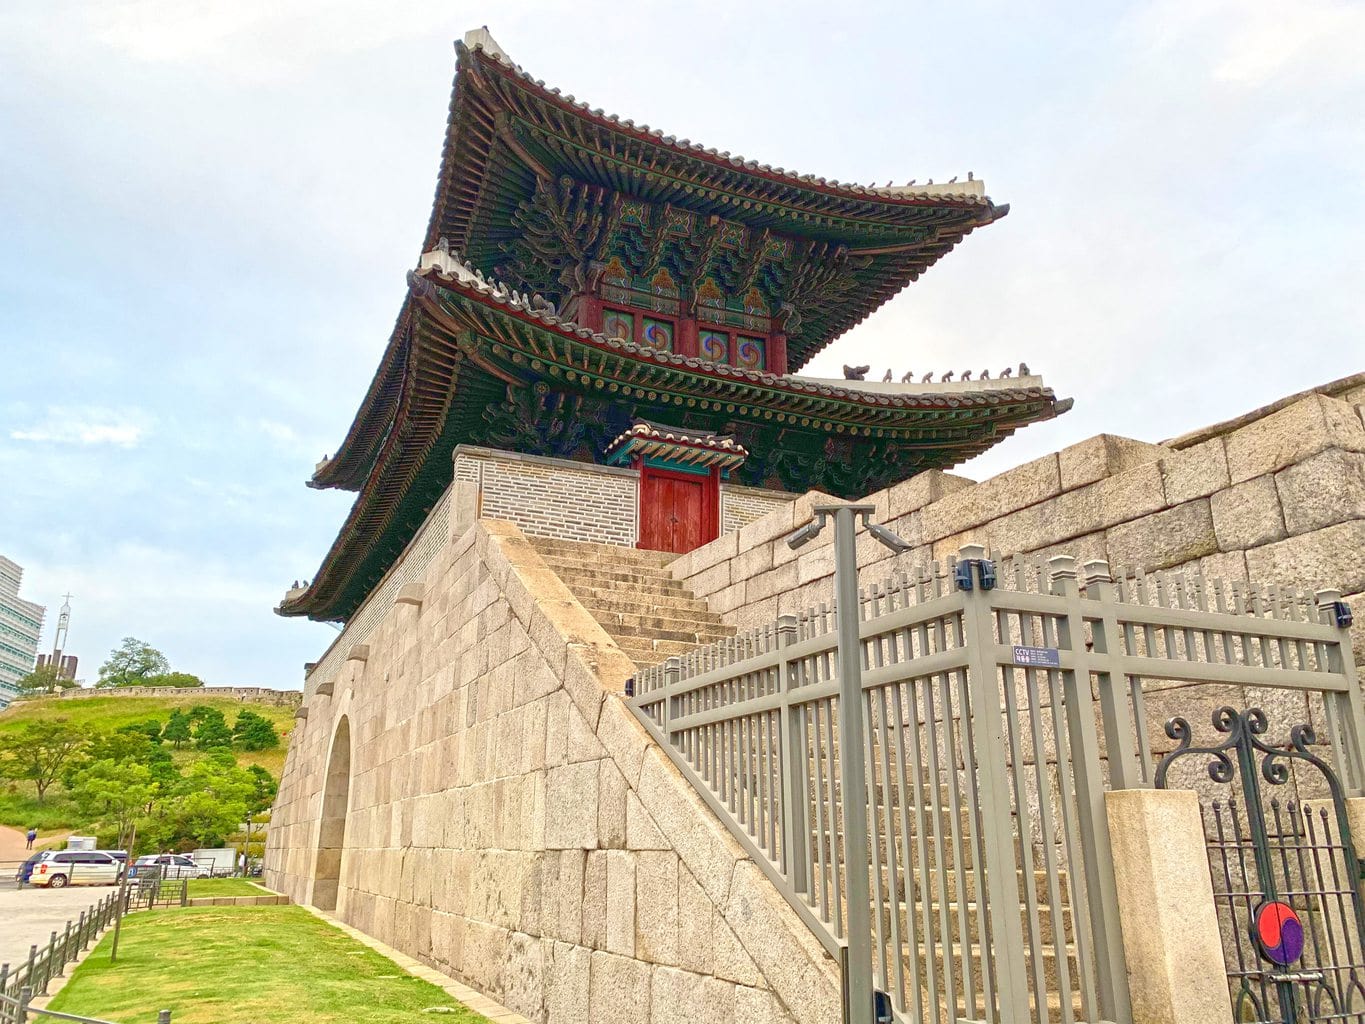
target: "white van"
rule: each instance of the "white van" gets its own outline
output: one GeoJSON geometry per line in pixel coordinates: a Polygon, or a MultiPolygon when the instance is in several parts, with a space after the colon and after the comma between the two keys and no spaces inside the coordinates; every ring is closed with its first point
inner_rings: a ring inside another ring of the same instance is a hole
{"type": "Polygon", "coordinates": [[[29,885],[59,888],[69,885],[113,885],[119,882],[122,869],[122,863],[111,854],[100,851],[65,850],[61,851],[49,851],[34,865],[28,881],[29,885]]]}

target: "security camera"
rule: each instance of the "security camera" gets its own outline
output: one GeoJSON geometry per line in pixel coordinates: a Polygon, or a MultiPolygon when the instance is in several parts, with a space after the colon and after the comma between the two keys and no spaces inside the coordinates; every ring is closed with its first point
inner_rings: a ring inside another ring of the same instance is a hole
{"type": "Polygon", "coordinates": [[[787,544],[791,549],[796,550],[808,543],[820,534],[824,525],[824,516],[818,516],[790,535],[787,539],[787,544]]]}

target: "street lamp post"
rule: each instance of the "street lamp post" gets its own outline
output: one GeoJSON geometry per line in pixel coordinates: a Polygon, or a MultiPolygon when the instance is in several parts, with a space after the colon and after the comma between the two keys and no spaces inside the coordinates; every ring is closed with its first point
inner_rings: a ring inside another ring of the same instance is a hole
{"type": "Polygon", "coordinates": [[[829,519],[834,521],[835,597],[839,674],[839,761],[845,866],[847,920],[845,937],[844,994],[846,1024],[874,1024],[878,1020],[876,994],[873,987],[871,902],[869,877],[868,796],[865,756],[867,741],[864,710],[856,538],[859,521],[879,542],[898,554],[913,547],[885,527],[871,522],[872,504],[815,505],[813,519],[786,539],[793,551],[815,539],[829,519]]]}

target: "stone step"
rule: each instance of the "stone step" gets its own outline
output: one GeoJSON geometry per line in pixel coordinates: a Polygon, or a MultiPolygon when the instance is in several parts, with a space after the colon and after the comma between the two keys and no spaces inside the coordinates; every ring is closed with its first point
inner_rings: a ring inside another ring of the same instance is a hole
{"type": "MultiPolygon", "coordinates": [[[[917,1024],[974,1024],[976,1017],[961,1018],[962,978],[955,974],[955,991],[951,995],[942,993],[943,977],[937,979],[939,988],[937,1009],[930,1002],[930,992],[927,981],[923,976],[920,980],[922,1018],[906,1016],[907,1020],[915,1020],[917,1024]],[[952,1002],[951,1008],[942,1004],[952,1002]]],[[[1042,1019],[1052,1022],[1061,1020],[1062,997],[1060,993],[1048,990],[1044,995],[1048,1015],[1042,1019]]],[[[1070,995],[1071,1019],[1082,1024],[1088,1019],[1083,1014],[1080,993],[1073,991],[1070,995]]],[[[1037,1000],[1030,992],[1028,1016],[1024,1019],[1031,1021],[1038,1019],[1037,1000]]],[[[978,972],[973,973],[978,1004],[981,998],[981,980],[978,972]]],[[[913,977],[905,964],[905,983],[907,991],[913,987],[913,977]]],[[[915,1006],[912,994],[905,1012],[914,1014],[915,1006]]],[[[894,987],[898,982],[891,965],[892,977],[889,984],[894,987]]],[[[978,1005],[977,1013],[982,1013],[978,1005]]]]}
{"type": "Polygon", "coordinates": [[[556,572],[567,585],[573,586],[596,587],[606,590],[668,593],[681,597],[692,597],[681,583],[667,576],[643,573],[605,563],[586,565],[568,565],[547,561],[547,565],[556,572]]]}
{"type": "Polygon", "coordinates": [[[705,602],[699,599],[668,594],[634,594],[620,589],[578,585],[571,588],[581,604],[595,613],[628,613],[676,614],[719,622],[720,618],[709,610],[705,602]]]}
{"type": "Polygon", "coordinates": [[[611,634],[633,635],[639,633],[647,633],[657,638],[682,639],[687,637],[673,637],[672,633],[680,631],[720,639],[734,635],[734,629],[722,624],[714,617],[703,618],[695,615],[674,615],[662,610],[664,614],[650,614],[610,612],[589,608],[602,626],[611,634]]]}
{"type": "MultiPolygon", "coordinates": [[[[936,975],[942,980],[946,960],[951,960],[955,981],[960,991],[962,979],[964,946],[957,942],[948,945],[933,944],[931,949],[922,944],[914,954],[906,950],[902,955],[902,962],[908,974],[912,955],[916,955],[922,969],[931,962],[936,975]]],[[[1057,993],[1059,988],[1058,956],[1054,947],[1047,945],[1039,951],[1045,993],[1057,993]]],[[[984,966],[984,952],[981,944],[973,942],[966,947],[966,952],[972,963],[972,971],[980,991],[981,971],[984,966]]],[[[1075,985],[1078,977],[1078,966],[1075,948],[1066,948],[1066,957],[1069,986],[1075,985]]],[[[1025,950],[1026,974],[1031,982],[1034,972],[1033,958],[1030,950],[1025,950]]]]}
{"type": "Polygon", "coordinates": [[[629,636],[617,638],[618,646],[634,660],[637,653],[658,657],[649,664],[654,664],[669,656],[683,654],[694,649],[698,644],[665,639],[653,640],[638,636],[629,636]]]}
{"type": "MultiPolygon", "coordinates": [[[[930,917],[930,932],[936,936],[941,934],[942,919],[939,912],[946,909],[948,916],[948,933],[956,942],[960,937],[959,927],[965,923],[970,943],[980,942],[981,916],[985,908],[977,902],[958,903],[954,901],[945,903],[932,900],[927,904],[930,917]],[[959,920],[958,911],[959,906],[965,907],[965,922],[959,920]]],[[[920,900],[913,904],[913,925],[907,924],[908,905],[902,901],[893,905],[899,920],[900,936],[906,940],[923,932],[923,915],[926,905],[920,900]]],[[[1049,945],[1054,942],[1052,908],[1040,905],[1037,909],[1040,942],[1049,945]]],[[[1073,921],[1070,906],[1062,906],[1061,913],[1064,945],[1068,947],[1074,943],[1073,921]]],[[[1026,940],[1030,932],[1026,905],[1020,905],[1021,919],[1026,940]]],[[[883,911],[883,935],[890,940],[890,907],[883,911]]],[[[875,916],[875,903],[871,908],[875,916]]]]}
{"type": "Polygon", "coordinates": [[[548,551],[539,553],[546,563],[580,568],[603,567],[644,575],[657,575],[668,578],[673,578],[667,567],[638,559],[617,557],[605,552],[588,552],[548,551]]]}
{"type": "Polygon", "coordinates": [[[677,558],[678,554],[623,546],[589,542],[570,541],[541,537],[527,537],[531,544],[542,555],[552,555],[583,560],[600,559],[623,562],[630,562],[655,568],[661,568],[677,558]]]}
{"type": "MultiPolygon", "coordinates": [[[[920,870],[917,861],[912,867],[912,873],[909,879],[909,898],[917,903],[927,898],[932,903],[944,894],[954,900],[965,898],[965,902],[974,903],[979,900],[976,870],[965,870],[959,873],[956,869],[949,868],[942,871],[930,866],[931,881],[928,886],[922,886],[920,870]],[[962,884],[959,892],[959,878],[962,884]]],[[[1040,906],[1045,905],[1048,889],[1046,872],[1040,869],[1032,871],[1035,899],[1040,906]]],[[[1062,906],[1070,906],[1067,888],[1067,871],[1063,868],[1058,871],[1059,898],[1062,906]]],[[[905,875],[898,872],[897,891],[893,895],[899,903],[907,900],[905,875]]],[[[1016,883],[1021,895],[1021,910],[1026,904],[1026,897],[1023,890],[1024,874],[1016,865],[1016,883]]],[[[882,882],[885,892],[891,888],[888,871],[882,869],[882,882]]],[[[814,878],[819,876],[818,862],[813,862],[811,868],[814,878]]]]}

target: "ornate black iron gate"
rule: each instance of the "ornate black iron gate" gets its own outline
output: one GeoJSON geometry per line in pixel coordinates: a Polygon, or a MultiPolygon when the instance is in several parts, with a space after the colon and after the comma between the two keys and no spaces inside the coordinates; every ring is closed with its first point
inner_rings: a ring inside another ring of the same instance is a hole
{"type": "Polygon", "coordinates": [[[1353,848],[1342,788],[1332,768],[1308,749],[1317,741],[1310,725],[1293,727],[1288,748],[1271,747],[1264,739],[1269,719],[1257,707],[1240,714],[1226,706],[1213,713],[1213,726],[1228,738],[1213,746],[1194,747],[1191,727],[1182,717],[1169,720],[1165,731],[1178,745],[1161,760],[1154,777],[1157,788],[1169,788],[1171,767],[1183,758],[1204,755],[1210,781],[1230,788],[1227,796],[1205,802],[1202,811],[1215,899],[1221,925],[1235,1020],[1244,1024],[1365,1023],[1365,913],[1359,889],[1360,863],[1353,848]],[[1301,796],[1306,792],[1324,793],[1321,798],[1301,796]]]}

